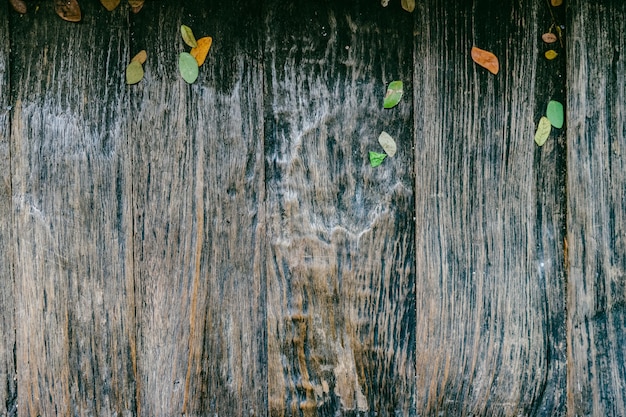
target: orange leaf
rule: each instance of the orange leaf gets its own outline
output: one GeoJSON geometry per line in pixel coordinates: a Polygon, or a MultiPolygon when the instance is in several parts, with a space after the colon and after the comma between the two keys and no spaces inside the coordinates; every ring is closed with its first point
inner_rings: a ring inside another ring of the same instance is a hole
{"type": "Polygon", "coordinates": [[[551,5],[555,7],[561,6],[563,2],[562,0],[551,0],[551,5]]]}
{"type": "Polygon", "coordinates": [[[497,74],[499,70],[499,65],[498,58],[492,53],[488,51],[483,50],[474,46],[471,50],[471,56],[474,61],[479,65],[485,68],[494,74],[497,74]]]}
{"type": "Polygon", "coordinates": [[[197,44],[198,46],[191,49],[190,53],[196,60],[199,67],[203,64],[205,60],[209,50],[212,44],[212,37],[204,37],[197,40],[197,44]]]}
{"type": "Polygon", "coordinates": [[[135,61],[142,65],[144,64],[147,58],[147,54],[145,50],[142,50],[134,56],[131,60],[131,62],[134,62],[135,61]]]}

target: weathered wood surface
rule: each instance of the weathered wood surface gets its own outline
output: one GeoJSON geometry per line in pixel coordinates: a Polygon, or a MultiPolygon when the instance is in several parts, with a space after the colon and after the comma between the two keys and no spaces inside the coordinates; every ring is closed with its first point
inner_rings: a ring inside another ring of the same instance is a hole
{"type": "Polygon", "coordinates": [[[569,263],[567,320],[568,334],[568,410],[570,415],[617,416],[626,414],[626,162],[626,36],[626,3],[619,1],[588,2],[571,0],[568,27],[568,99],[567,103],[568,161],[568,259],[569,263]]]}
{"type": "Polygon", "coordinates": [[[265,48],[267,121],[266,130],[268,237],[268,350],[269,404],[271,416],[395,415],[415,415],[415,369],[414,228],[411,79],[412,69],[412,18],[398,7],[380,10],[380,4],[348,1],[292,2],[269,1],[265,18],[268,41],[265,48]],[[367,160],[368,150],[383,152],[376,139],[383,129],[397,139],[399,153],[374,170],[367,160]],[[398,107],[388,110],[381,108],[387,82],[403,79],[408,94],[398,107]]]}
{"type": "Polygon", "coordinates": [[[11,13],[11,47],[12,116],[11,135],[11,171],[15,233],[13,237],[15,256],[15,311],[17,327],[16,359],[19,382],[18,403],[20,415],[37,416],[71,415],[90,416],[114,415],[127,416],[135,412],[134,366],[134,305],[132,274],[131,232],[126,90],[124,83],[123,64],[128,54],[128,24],[123,12],[109,13],[94,2],[83,5],[84,21],[79,26],[60,21],[48,3],[36,12],[21,16],[11,13]]]}
{"type": "Polygon", "coordinates": [[[542,68],[541,33],[549,28],[550,18],[543,2],[506,2],[487,0],[459,2],[433,0],[418,5],[415,32],[415,168],[416,227],[417,371],[418,415],[490,416],[565,415],[565,391],[564,264],[563,260],[564,214],[562,169],[557,165],[564,151],[555,134],[542,149],[533,142],[535,126],[553,92],[543,77],[552,77],[553,70],[542,68]],[[472,62],[469,52],[473,45],[494,52],[499,58],[501,69],[496,77],[472,62]]]}
{"type": "Polygon", "coordinates": [[[265,416],[267,408],[264,243],[263,95],[259,6],[244,7],[240,2],[215,2],[212,7],[189,1],[146,4],[141,13],[131,17],[132,53],[147,49],[145,80],[130,89],[130,139],[132,143],[135,277],[137,303],[138,413],[148,416],[199,415],[265,416]],[[180,37],[180,24],[191,26],[196,37],[211,36],[214,44],[195,84],[187,85],[178,73],[178,55],[189,50],[180,37]]]}
{"type": "MultiPolygon", "coordinates": [[[[9,65],[9,52],[10,44],[6,41],[0,41],[0,334],[2,338],[0,345],[0,416],[14,415],[16,411],[17,399],[17,386],[15,364],[15,357],[13,351],[15,347],[14,294],[14,278],[12,268],[12,256],[13,252],[12,237],[13,222],[12,218],[10,153],[9,126],[10,122],[9,65]]],[[[0,39],[9,40],[9,29],[7,11],[5,7],[0,7],[0,39]]]]}

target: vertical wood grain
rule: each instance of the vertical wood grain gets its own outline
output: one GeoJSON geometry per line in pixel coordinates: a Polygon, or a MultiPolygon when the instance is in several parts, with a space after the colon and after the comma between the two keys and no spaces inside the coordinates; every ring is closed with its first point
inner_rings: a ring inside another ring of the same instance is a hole
{"type": "Polygon", "coordinates": [[[412,19],[398,5],[384,9],[379,2],[325,1],[315,2],[301,1],[293,2],[267,1],[266,26],[266,140],[268,223],[268,349],[269,407],[271,416],[415,415],[414,357],[415,353],[413,143],[412,112],[412,19]],[[368,151],[383,152],[376,138],[384,129],[397,140],[398,153],[375,169],[368,163],[368,151]],[[386,110],[381,107],[388,82],[402,79],[406,95],[396,108],[386,110]]]}
{"type": "Polygon", "coordinates": [[[15,360],[14,352],[16,339],[14,314],[15,300],[15,293],[13,267],[12,220],[11,185],[11,174],[9,136],[10,120],[9,50],[10,46],[9,39],[8,10],[5,6],[0,6],[0,334],[2,338],[0,345],[0,416],[14,415],[16,411],[17,399],[17,390],[15,360]]]}
{"type": "Polygon", "coordinates": [[[538,90],[543,78],[554,76],[539,63],[543,49],[539,35],[549,27],[546,5],[540,2],[478,0],[473,2],[433,0],[418,5],[415,33],[416,206],[417,300],[417,408],[420,415],[479,415],[484,416],[561,415],[565,413],[565,330],[563,326],[565,289],[562,245],[564,234],[563,178],[558,165],[563,158],[560,131],[555,131],[546,145],[538,149],[533,140],[536,123],[544,112],[552,89],[538,90]],[[500,71],[496,76],[475,64],[469,55],[473,45],[492,52],[499,58],[500,71]]]}
{"type": "Polygon", "coordinates": [[[64,22],[55,15],[51,4],[46,3],[24,16],[11,15],[11,68],[13,99],[11,140],[14,222],[17,342],[16,351],[20,415],[40,416],[71,415],[133,415],[135,408],[133,340],[134,334],[132,272],[130,264],[130,228],[129,174],[123,63],[128,53],[128,29],[123,11],[109,13],[94,2],[83,4],[84,21],[78,25],[64,22]]]}
{"type": "Polygon", "coordinates": [[[139,416],[206,415],[262,416],[267,414],[265,310],[264,231],[264,199],[262,77],[259,6],[244,7],[241,3],[202,4],[193,1],[175,2],[147,2],[140,14],[132,17],[132,52],[147,49],[144,80],[131,88],[131,140],[133,144],[133,175],[136,281],[138,300],[138,332],[139,416]],[[180,24],[188,24],[196,37],[213,36],[213,45],[194,85],[185,84],[178,71],[178,53],[191,50],[182,42],[180,24]]]}
{"type": "Polygon", "coordinates": [[[626,414],[626,309],[626,163],[624,155],[626,151],[626,40],[626,3],[619,1],[588,2],[571,0],[568,28],[568,98],[567,102],[568,144],[568,229],[569,267],[567,323],[568,332],[568,412],[570,416],[580,415],[601,416],[626,414]]]}

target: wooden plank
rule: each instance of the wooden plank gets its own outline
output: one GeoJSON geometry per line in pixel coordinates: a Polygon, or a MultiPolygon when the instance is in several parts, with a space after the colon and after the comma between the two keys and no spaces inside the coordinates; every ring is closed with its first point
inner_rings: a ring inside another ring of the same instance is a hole
{"type": "Polygon", "coordinates": [[[431,0],[418,4],[415,32],[416,219],[417,287],[417,410],[419,415],[476,415],[480,416],[565,415],[564,263],[563,258],[564,217],[563,158],[562,132],[556,131],[542,149],[533,142],[535,127],[557,85],[550,81],[559,74],[545,65],[542,56],[544,48],[539,36],[551,25],[547,7],[543,2],[506,2],[487,0],[468,2],[431,0]],[[501,71],[495,76],[473,62],[470,55],[472,45],[493,52],[499,57],[501,71]]]}
{"type": "Polygon", "coordinates": [[[241,2],[204,4],[192,1],[175,3],[165,2],[147,3],[142,12],[132,18],[133,52],[145,48],[148,54],[145,79],[131,90],[132,112],[131,137],[133,142],[136,284],[138,300],[138,363],[140,406],[137,414],[146,416],[203,415],[261,416],[266,414],[265,274],[263,269],[264,203],[262,71],[259,6],[244,7],[241,2]],[[181,40],[180,24],[189,25],[196,37],[213,36],[213,45],[195,83],[189,86],[182,80],[177,67],[179,53],[190,50],[181,40]]]}
{"type": "Polygon", "coordinates": [[[15,306],[15,299],[12,250],[12,234],[11,172],[9,139],[10,115],[9,55],[10,45],[9,40],[8,11],[7,7],[0,7],[0,152],[0,331],[3,341],[0,345],[0,416],[16,415],[17,397],[17,388],[14,352],[16,339],[14,310],[15,306]]]}
{"type": "Polygon", "coordinates": [[[618,1],[589,2],[572,0],[569,7],[571,11],[568,24],[568,98],[567,102],[568,144],[568,230],[569,266],[567,322],[568,334],[568,414],[573,415],[603,416],[610,415],[626,415],[626,333],[626,250],[624,237],[626,233],[626,161],[624,155],[626,147],[626,117],[624,110],[626,99],[626,37],[626,3],[618,1]]]}
{"type": "Polygon", "coordinates": [[[13,100],[11,142],[16,261],[15,266],[17,339],[16,356],[19,379],[18,395],[20,415],[114,415],[123,416],[134,415],[135,403],[134,304],[130,231],[129,168],[123,63],[128,55],[128,26],[124,11],[109,13],[95,2],[82,2],[84,20],[78,25],[60,20],[54,13],[51,1],[24,16],[11,15],[11,71],[13,87],[13,100]]]}
{"type": "Polygon", "coordinates": [[[300,1],[288,3],[271,0],[266,5],[266,135],[268,227],[268,354],[269,404],[271,416],[415,415],[415,379],[414,218],[412,128],[412,18],[398,6],[383,9],[379,2],[325,1],[318,2],[300,1]],[[368,151],[383,151],[376,140],[383,129],[397,139],[398,154],[373,169],[368,162],[368,151]],[[397,108],[385,110],[382,105],[387,83],[402,79],[406,95],[397,108]]]}

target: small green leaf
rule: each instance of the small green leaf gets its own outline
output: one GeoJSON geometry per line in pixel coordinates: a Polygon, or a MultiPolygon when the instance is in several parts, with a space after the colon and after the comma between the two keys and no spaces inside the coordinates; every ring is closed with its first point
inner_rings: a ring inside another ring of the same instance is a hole
{"type": "Polygon", "coordinates": [[[544,116],[539,121],[537,129],[535,135],[534,139],[538,146],[543,146],[550,134],[551,130],[551,124],[548,118],[544,116]]]}
{"type": "Polygon", "coordinates": [[[401,99],[403,94],[403,81],[392,81],[388,86],[386,94],[384,98],[384,102],[383,107],[387,109],[395,107],[401,99]]]}
{"type": "Polygon", "coordinates": [[[190,27],[189,27],[185,25],[181,25],[181,29],[180,27],[182,37],[185,43],[189,46],[193,48],[198,46],[196,40],[190,27]]]}
{"type": "Polygon", "coordinates": [[[564,113],[563,106],[560,102],[554,101],[549,101],[547,108],[546,115],[552,126],[559,129],[563,126],[564,118],[564,113]]]}
{"type": "Polygon", "coordinates": [[[142,65],[137,61],[133,61],[126,67],[126,83],[130,85],[135,84],[141,81],[144,75],[144,71],[142,65]]]}
{"type": "Polygon", "coordinates": [[[401,0],[401,5],[403,9],[409,12],[413,12],[415,8],[415,0],[401,0]]]}
{"type": "Polygon", "coordinates": [[[371,151],[369,151],[369,157],[370,163],[372,167],[376,167],[380,165],[386,157],[387,155],[383,153],[379,153],[371,151]]]}
{"type": "Polygon", "coordinates": [[[186,52],[182,52],[179,57],[179,69],[182,77],[187,83],[191,84],[196,81],[199,72],[198,68],[198,64],[195,58],[190,54],[186,52]]]}
{"type": "Polygon", "coordinates": [[[381,146],[389,157],[393,157],[397,150],[396,142],[394,140],[387,132],[383,131],[379,136],[378,141],[381,146]]]}

